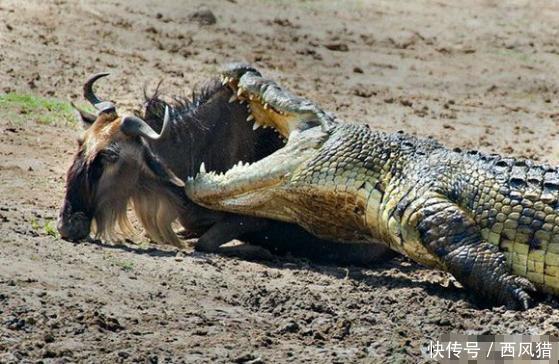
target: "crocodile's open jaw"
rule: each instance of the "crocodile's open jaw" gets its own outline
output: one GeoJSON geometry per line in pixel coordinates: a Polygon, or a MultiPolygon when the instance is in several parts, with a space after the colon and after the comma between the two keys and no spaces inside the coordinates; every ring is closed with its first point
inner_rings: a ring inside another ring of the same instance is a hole
{"type": "Polygon", "coordinates": [[[321,126],[328,124],[329,116],[308,100],[293,95],[282,89],[272,81],[263,78],[258,71],[249,68],[245,69],[237,66],[225,71],[222,75],[222,82],[232,88],[234,95],[229,102],[247,103],[250,110],[249,122],[254,120],[254,128],[263,127],[271,127],[288,140],[286,146],[266,158],[252,164],[245,164],[241,162],[223,174],[207,171],[203,165],[195,179],[188,181],[186,188],[187,193],[194,201],[211,208],[233,210],[245,212],[243,207],[254,204],[256,200],[264,202],[273,197],[274,191],[281,187],[294,170],[298,168],[315,155],[316,151],[324,141],[327,134],[321,126]]]}

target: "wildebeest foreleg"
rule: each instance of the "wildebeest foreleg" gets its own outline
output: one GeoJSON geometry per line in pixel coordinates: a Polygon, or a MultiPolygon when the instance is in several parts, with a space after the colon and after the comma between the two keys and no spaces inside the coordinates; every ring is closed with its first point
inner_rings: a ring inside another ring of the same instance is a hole
{"type": "Polygon", "coordinates": [[[237,246],[225,247],[221,246],[247,233],[263,230],[270,223],[262,219],[243,216],[232,215],[216,223],[201,236],[195,245],[195,249],[198,251],[219,253],[225,255],[236,256],[248,259],[268,259],[273,256],[267,249],[257,246],[245,244],[237,246]]]}

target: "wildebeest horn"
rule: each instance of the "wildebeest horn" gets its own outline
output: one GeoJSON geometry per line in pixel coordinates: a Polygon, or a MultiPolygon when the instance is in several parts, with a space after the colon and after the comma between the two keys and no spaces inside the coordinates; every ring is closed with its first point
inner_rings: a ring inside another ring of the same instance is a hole
{"type": "Polygon", "coordinates": [[[71,106],[80,114],[82,121],[89,124],[93,124],[95,121],[97,117],[97,116],[82,109],[77,106],[71,101],[70,102],[71,106]]]}
{"type": "Polygon", "coordinates": [[[151,140],[157,140],[163,137],[166,133],[168,129],[170,119],[168,107],[166,105],[164,119],[162,128],[159,134],[154,131],[145,121],[135,116],[126,116],[121,120],[120,130],[125,134],[129,136],[141,136],[151,140]]]}
{"type": "Polygon", "coordinates": [[[103,73],[98,73],[90,77],[85,83],[83,88],[84,92],[84,96],[99,112],[103,112],[114,111],[115,107],[113,103],[105,101],[100,100],[94,93],[92,88],[94,83],[100,78],[105,77],[109,75],[109,73],[105,72],[103,73]]]}

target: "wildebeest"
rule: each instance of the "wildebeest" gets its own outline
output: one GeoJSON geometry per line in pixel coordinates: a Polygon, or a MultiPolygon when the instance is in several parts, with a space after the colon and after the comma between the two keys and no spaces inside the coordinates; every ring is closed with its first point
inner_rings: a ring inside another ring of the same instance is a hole
{"type": "Polygon", "coordinates": [[[212,211],[195,204],[185,196],[182,180],[198,173],[202,163],[210,170],[225,171],[240,161],[251,162],[261,159],[281,147],[284,142],[270,129],[253,130],[252,123],[246,121],[250,114],[244,105],[229,102],[234,96],[230,89],[216,80],[210,82],[190,99],[176,99],[171,103],[164,102],[156,92],[153,96],[146,96],[143,115],[120,117],[113,103],[100,100],[92,90],[95,81],[108,74],[102,73],[90,77],[84,85],[84,97],[98,110],[96,115],[78,109],[85,132],[78,142],[78,149],[67,175],[65,199],[59,215],[58,228],[61,236],[69,240],[85,239],[93,229],[95,236],[108,240],[116,240],[132,231],[127,214],[127,208],[131,203],[139,220],[152,240],[182,246],[171,225],[177,218],[185,230],[200,237],[195,247],[202,251],[231,250],[220,246],[236,238],[279,251],[290,251],[295,254],[344,263],[362,264],[374,261],[387,251],[383,247],[357,244],[339,244],[322,241],[294,225],[267,220],[212,211]]]}

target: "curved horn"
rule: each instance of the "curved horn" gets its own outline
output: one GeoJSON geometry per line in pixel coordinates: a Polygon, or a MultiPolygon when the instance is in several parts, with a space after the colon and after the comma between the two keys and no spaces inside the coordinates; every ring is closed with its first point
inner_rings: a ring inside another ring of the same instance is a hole
{"type": "Polygon", "coordinates": [[[83,122],[87,124],[92,124],[96,121],[97,117],[97,116],[82,109],[75,105],[74,102],[70,101],[71,106],[78,112],[83,122]]]}
{"type": "Polygon", "coordinates": [[[125,134],[129,136],[141,136],[151,140],[158,140],[165,136],[169,126],[170,118],[169,113],[168,106],[166,106],[164,119],[162,128],[159,134],[154,131],[146,122],[138,117],[134,116],[126,116],[121,120],[120,130],[125,134]]]}
{"type": "Polygon", "coordinates": [[[91,76],[86,82],[83,87],[84,93],[84,98],[85,98],[94,106],[102,102],[94,93],[92,89],[93,84],[100,78],[105,77],[109,75],[109,73],[105,72],[103,73],[98,73],[94,75],[91,76]]]}
{"type": "Polygon", "coordinates": [[[101,112],[114,111],[115,108],[113,103],[101,100],[97,97],[93,91],[93,84],[100,78],[108,76],[109,75],[108,71],[103,73],[98,73],[90,77],[83,86],[84,96],[95,108],[101,112]]]}

